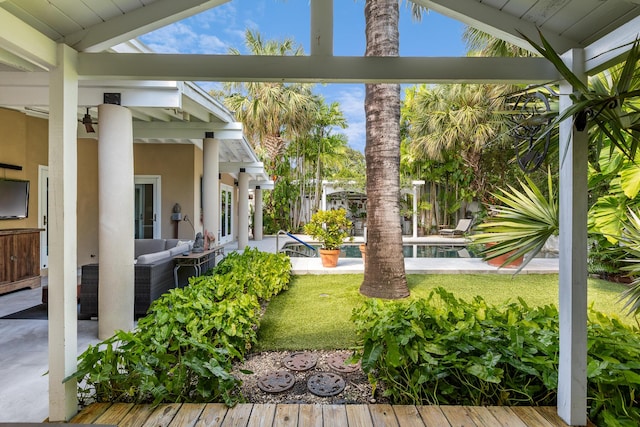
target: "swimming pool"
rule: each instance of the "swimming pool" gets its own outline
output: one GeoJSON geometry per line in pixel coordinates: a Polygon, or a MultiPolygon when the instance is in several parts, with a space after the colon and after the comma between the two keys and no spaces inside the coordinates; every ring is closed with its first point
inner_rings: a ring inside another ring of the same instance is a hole
{"type": "MultiPolygon", "coordinates": [[[[464,245],[455,245],[429,244],[422,243],[418,244],[403,244],[403,254],[405,258],[479,258],[480,256],[464,245]]],[[[316,256],[315,251],[302,244],[293,242],[286,242],[280,251],[286,253],[292,257],[311,257],[316,256]]],[[[346,244],[341,247],[340,258],[361,258],[361,254],[359,248],[359,244],[346,244]]],[[[321,245],[311,244],[314,248],[318,249],[321,245]]]]}

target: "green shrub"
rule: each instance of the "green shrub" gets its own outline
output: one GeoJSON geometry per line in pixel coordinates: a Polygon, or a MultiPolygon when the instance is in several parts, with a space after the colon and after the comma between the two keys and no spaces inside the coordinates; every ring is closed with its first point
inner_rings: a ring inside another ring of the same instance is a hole
{"type": "MultiPolygon", "coordinates": [[[[497,306],[490,306],[479,296],[469,303],[457,298],[439,287],[426,299],[407,302],[384,302],[380,300],[367,300],[352,316],[363,345],[359,358],[374,387],[380,386],[394,404],[518,405],[556,405],[559,340],[558,312],[556,306],[530,307],[523,301],[497,306]]],[[[639,421],[637,392],[640,375],[640,341],[638,331],[599,313],[591,312],[588,330],[589,344],[588,390],[591,420],[611,426],[609,419],[615,419],[622,425],[636,425],[639,421]]]]}
{"type": "Polygon", "coordinates": [[[267,301],[273,296],[288,288],[291,278],[290,270],[291,266],[289,257],[282,253],[274,254],[260,251],[255,248],[246,248],[242,254],[235,252],[229,254],[213,269],[204,276],[191,279],[196,283],[200,280],[206,280],[207,276],[218,276],[232,273],[238,282],[244,287],[244,291],[254,294],[261,300],[267,301]]]}
{"type": "Polygon", "coordinates": [[[126,402],[144,403],[177,402],[224,402],[230,406],[243,399],[238,393],[240,381],[230,374],[233,359],[241,359],[256,341],[256,333],[259,322],[261,300],[266,300],[287,287],[290,279],[290,264],[287,256],[262,253],[256,250],[246,250],[243,255],[230,254],[212,274],[190,279],[190,286],[174,289],[163,295],[152,304],[147,315],[139,320],[137,328],[132,332],[117,331],[114,336],[88,349],[79,357],[78,370],[72,376],[80,381],[79,396],[81,401],[126,402]]]}

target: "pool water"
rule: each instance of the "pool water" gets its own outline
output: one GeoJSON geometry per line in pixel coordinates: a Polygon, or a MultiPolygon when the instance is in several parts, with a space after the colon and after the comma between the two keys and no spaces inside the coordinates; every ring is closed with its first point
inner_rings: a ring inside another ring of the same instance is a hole
{"type": "MultiPolygon", "coordinates": [[[[403,254],[405,258],[479,258],[480,256],[465,246],[461,245],[444,245],[422,244],[405,244],[403,247],[403,254]]],[[[292,257],[309,257],[316,256],[313,250],[302,244],[289,242],[284,245],[281,251],[292,257]]],[[[359,248],[359,244],[346,244],[341,247],[340,258],[361,258],[361,254],[359,248]]],[[[317,249],[321,246],[318,245],[310,245],[317,249]]]]}

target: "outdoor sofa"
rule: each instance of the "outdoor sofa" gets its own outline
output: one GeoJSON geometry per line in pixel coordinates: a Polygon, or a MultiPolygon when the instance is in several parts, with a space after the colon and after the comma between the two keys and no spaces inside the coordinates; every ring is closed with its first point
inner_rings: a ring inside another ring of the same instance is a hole
{"type": "MultiPolygon", "coordinates": [[[[175,262],[173,257],[182,253],[190,251],[193,243],[180,241],[176,239],[135,239],[135,247],[134,284],[135,289],[134,306],[134,313],[136,317],[145,315],[151,303],[170,289],[175,287],[174,276],[174,270],[175,262]]],[[[98,316],[98,299],[99,263],[82,265],[81,274],[80,315],[85,318],[98,316]]],[[[187,282],[186,274],[181,274],[179,278],[179,285],[187,282]]]]}

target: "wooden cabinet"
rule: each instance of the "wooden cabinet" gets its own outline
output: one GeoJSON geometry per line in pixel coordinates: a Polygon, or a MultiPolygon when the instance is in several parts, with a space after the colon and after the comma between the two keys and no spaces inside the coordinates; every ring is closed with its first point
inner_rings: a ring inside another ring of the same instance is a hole
{"type": "Polygon", "coordinates": [[[12,229],[8,230],[0,230],[0,294],[27,287],[32,288],[36,288],[40,286],[40,229],[12,229]]]}

